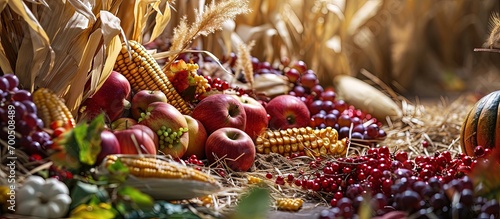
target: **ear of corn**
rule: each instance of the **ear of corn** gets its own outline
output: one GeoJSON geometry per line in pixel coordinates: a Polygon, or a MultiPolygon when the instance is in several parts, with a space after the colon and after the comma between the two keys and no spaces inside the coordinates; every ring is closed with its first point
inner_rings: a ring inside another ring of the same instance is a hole
{"type": "Polygon", "coordinates": [[[247,176],[247,180],[248,184],[258,184],[262,182],[263,180],[260,178],[253,176],[247,176]]]}
{"type": "Polygon", "coordinates": [[[173,163],[168,161],[153,157],[119,157],[111,155],[106,158],[106,167],[112,164],[118,160],[118,159],[129,169],[129,173],[134,176],[140,178],[151,178],[174,179],[185,179],[213,183],[217,181],[212,177],[196,169],[178,164],[173,163]]]}
{"type": "Polygon", "coordinates": [[[62,98],[58,97],[55,93],[50,90],[46,88],[38,88],[33,94],[33,101],[37,108],[37,112],[38,116],[43,122],[46,128],[67,127],[73,127],[76,123],[73,116],[68,108],[65,104],[62,98]]]}
{"type": "Polygon", "coordinates": [[[336,130],[331,127],[327,127],[322,129],[314,129],[310,127],[303,127],[299,128],[291,128],[283,130],[267,130],[256,138],[256,152],[261,153],[268,154],[272,152],[280,154],[285,156],[289,156],[293,153],[303,152],[308,156],[314,157],[324,155],[334,155],[341,156],[346,154],[347,148],[346,139],[338,140],[338,134],[336,130]]]}
{"type": "Polygon", "coordinates": [[[298,211],[302,206],[304,201],[302,199],[298,198],[278,198],[276,201],[276,205],[278,209],[278,210],[289,211],[298,211]]]}
{"type": "Polygon", "coordinates": [[[114,70],[124,75],[130,83],[133,90],[135,92],[142,90],[160,90],[167,96],[168,102],[179,110],[182,114],[190,114],[191,110],[189,106],[186,102],[176,90],[152,55],[148,53],[146,49],[142,45],[135,41],[130,40],[128,43],[130,47],[130,51],[125,43],[123,44],[122,49],[117,58],[114,68],[114,70]]]}

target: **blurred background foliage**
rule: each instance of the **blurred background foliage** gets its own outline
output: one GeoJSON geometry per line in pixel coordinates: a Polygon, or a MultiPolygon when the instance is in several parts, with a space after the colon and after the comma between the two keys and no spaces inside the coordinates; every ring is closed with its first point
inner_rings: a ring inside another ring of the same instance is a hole
{"type": "MultiPolygon", "coordinates": [[[[224,30],[200,39],[194,45],[199,48],[210,51],[219,57],[223,57],[236,50],[238,43],[256,41],[251,53],[260,60],[278,64],[284,56],[292,60],[302,60],[319,75],[320,81],[324,86],[333,85],[333,76],[343,74],[367,78],[359,72],[364,68],[401,94],[433,97],[448,94],[455,94],[467,91],[483,93],[500,88],[499,78],[500,54],[488,52],[473,52],[474,48],[482,47],[490,32],[489,21],[492,13],[500,11],[500,2],[496,0],[322,0],[253,0],[249,2],[253,12],[237,17],[236,22],[226,24],[224,30]]],[[[212,2],[210,0],[186,0],[176,1],[169,28],[175,27],[179,17],[186,16],[191,19],[194,17],[192,8],[212,2]]],[[[164,35],[167,39],[172,32],[168,28],[164,35]]]]}

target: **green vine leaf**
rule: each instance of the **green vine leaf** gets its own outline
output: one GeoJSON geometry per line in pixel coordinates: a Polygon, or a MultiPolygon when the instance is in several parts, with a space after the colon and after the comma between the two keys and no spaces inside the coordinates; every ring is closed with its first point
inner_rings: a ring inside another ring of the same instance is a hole
{"type": "Polygon", "coordinates": [[[71,202],[70,209],[73,209],[82,204],[88,204],[92,202],[95,202],[95,204],[106,201],[110,198],[109,197],[108,193],[104,189],[97,186],[97,185],[85,183],[81,181],[77,181],[71,192],[72,204],[71,202]]]}
{"type": "Polygon", "coordinates": [[[241,197],[241,200],[236,209],[234,213],[230,218],[233,219],[262,219],[266,218],[267,211],[268,213],[270,209],[269,207],[271,203],[270,198],[269,190],[265,188],[259,187],[254,187],[241,197]]]}
{"type": "Polygon", "coordinates": [[[129,169],[123,164],[119,158],[117,160],[107,167],[107,169],[110,174],[104,176],[102,176],[106,178],[100,180],[105,180],[109,183],[121,183],[125,182],[129,174],[129,169]]]}
{"type": "Polygon", "coordinates": [[[52,148],[50,157],[56,164],[60,166],[76,172],[83,166],[92,166],[95,164],[97,155],[101,152],[101,142],[100,133],[104,130],[105,124],[104,115],[100,114],[88,124],[84,123],[79,123],[72,129],[63,134],[56,139],[54,148],[52,148]]]}
{"type": "Polygon", "coordinates": [[[79,160],[83,163],[89,165],[95,165],[97,155],[101,152],[101,140],[100,135],[104,128],[105,122],[103,114],[99,114],[96,118],[92,120],[87,129],[84,135],[78,136],[84,138],[79,146],[79,160]]]}
{"type": "Polygon", "coordinates": [[[154,200],[148,195],[133,187],[129,186],[123,186],[118,189],[118,195],[122,197],[125,201],[132,203],[134,205],[136,205],[132,207],[137,207],[141,209],[148,209],[154,206],[154,200]]]}

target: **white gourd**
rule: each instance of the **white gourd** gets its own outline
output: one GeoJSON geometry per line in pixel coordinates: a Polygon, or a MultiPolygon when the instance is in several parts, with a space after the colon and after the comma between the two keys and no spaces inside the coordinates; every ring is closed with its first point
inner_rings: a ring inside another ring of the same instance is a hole
{"type": "Polygon", "coordinates": [[[64,183],[52,178],[46,179],[46,180],[39,176],[29,176],[24,182],[17,194],[17,202],[19,203],[16,210],[16,214],[35,216],[45,218],[59,218],[63,217],[67,214],[71,200],[68,187],[64,183]]]}

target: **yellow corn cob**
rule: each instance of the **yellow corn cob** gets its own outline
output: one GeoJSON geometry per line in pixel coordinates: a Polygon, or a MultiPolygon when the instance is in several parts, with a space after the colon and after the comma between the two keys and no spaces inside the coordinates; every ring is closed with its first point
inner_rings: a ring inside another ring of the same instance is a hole
{"type": "Polygon", "coordinates": [[[135,158],[127,157],[122,157],[118,158],[117,156],[111,155],[107,157],[106,163],[106,167],[112,164],[118,159],[129,169],[129,173],[137,177],[142,178],[153,178],[176,179],[186,179],[212,183],[216,182],[215,178],[212,177],[202,172],[190,167],[179,165],[181,164],[175,164],[171,162],[157,158],[149,157],[139,157],[135,158]]]}
{"type": "Polygon", "coordinates": [[[206,195],[208,196],[204,196],[198,199],[201,201],[201,202],[203,206],[211,206],[213,203],[213,196],[211,195],[206,195]]]}
{"type": "Polygon", "coordinates": [[[262,179],[257,177],[252,176],[248,176],[247,178],[248,182],[248,184],[258,184],[262,182],[262,179]]]}
{"type": "Polygon", "coordinates": [[[123,45],[115,63],[114,70],[124,75],[130,83],[133,90],[135,92],[142,90],[160,90],[167,96],[168,102],[179,110],[182,114],[188,114],[192,111],[189,106],[175,89],[164,73],[155,59],[146,50],[142,45],[135,41],[131,40],[127,43],[131,46],[129,51],[126,44],[123,45]]]}
{"type": "Polygon", "coordinates": [[[46,88],[38,88],[33,94],[33,101],[37,108],[37,114],[39,118],[43,120],[45,128],[51,128],[55,129],[57,127],[72,127],[76,124],[73,116],[68,108],[65,104],[62,98],[58,97],[55,93],[50,90],[46,88]]]}
{"type": "Polygon", "coordinates": [[[255,146],[258,153],[270,154],[271,152],[278,153],[285,156],[289,156],[293,153],[303,152],[308,156],[314,157],[322,155],[337,155],[341,156],[346,154],[347,148],[345,139],[339,140],[337,131],[331,127],[327,127],[322,129],[314,129],[310,127],[303,127],[299,128],[291,128],[283,130],[268,130],[257,137],[255,146]]]}
{"type": "Polygon", "coordinates": [[[302,206],[304,201],[302,199],[298,198],[278,198],[276,201],[276,205],[278,209],[278,210],[291,211],[298,211],[302,206]]]}

